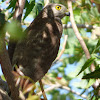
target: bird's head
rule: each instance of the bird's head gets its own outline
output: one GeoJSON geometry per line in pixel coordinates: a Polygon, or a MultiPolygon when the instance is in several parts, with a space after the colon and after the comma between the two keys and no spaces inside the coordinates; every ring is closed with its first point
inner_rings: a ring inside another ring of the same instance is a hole
{"type": "Polygon", "coordinates": [[[54,4],[48,4],[44,9],[48,16],[49,17],[57,17],[61,19],[62,18],[65,16],[70,16],[70,14],[67,9],[64,5],[60,4],[52,3],[54,4]]]}

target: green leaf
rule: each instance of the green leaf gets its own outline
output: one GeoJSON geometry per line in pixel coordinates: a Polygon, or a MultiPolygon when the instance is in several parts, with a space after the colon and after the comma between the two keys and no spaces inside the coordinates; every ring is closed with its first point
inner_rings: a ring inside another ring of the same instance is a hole
{"type": "Polygon", "coordinates": [[[6,8],[9,9],[13,7],[13,9],[14,9],[16,2],[16,0],[10,0],[10,5],[6,8]]]}
{"type": "MultiPolygon", "coordinates": [[[[73,10],[74,15],[80,15],[81,9],[79,8],[75,8],[77,9],[73,10]]],[[[68,18],[68,17],[67,16],[67,18],[68,18]]]]}
{"type": "Polygon", "coordinates": [[[27,8],[29,4],[28,0],[26,0],[25,4],[25,8],[27,8]]]}
{"type": "Polygon", "coordinates": [[[88,59],[82,67],[81,71],[78,73],[78,75],[88,67],[91,65],[96,58],[94,57],[90,57],[92,58],[88,59]]]}
{"type": "Polygon", "coordinates": [[[38,4],[37,2],[37,8],[39,14],[40,12],[43,7],[42,5],[43,5],[40,1],[38,4]]]}
{"type": "Polygon", "coordinates": [[[93,49],[93,53],[100,49],[100,39],[99,37],[98,42],[94,50],[93,49]]]}
{"type": "Polygon", "coordinates": [[[43,3],[42,2],[38,2],[37,4],[36,2],[34,9],[33,8],[34,12],[33,17],[35,18],[40,12],[41,11],[43,7],[43,3]]]}
{"type": "Polygon", "coordinates": [[[60,67],[58,67],[58,71],[60,72],[64,72],[64,67],[62,66],[60,67]]]}
{"type": "Polygon", "coordinates": [[[96,17],[100,17],[99,14],[97,7],[91,7],[91,12],[90,12],[92,16],[96,17]]]}
{"type": "Polygon", "coordinates": [[[65,17],[61,19],[63,20],[61,20],[63,24],[65,24],[69,21],[69,17],[65,16],[65,17]]]}
{"type": "Polygon", "coordinates": [[[34,7],[35,5],[35,0],[30,0],[29,5],[27,2],[26,9],[25,15],[23,19],[23,20],[28,16],[34,7]]]}
{"type": "Polygon", "coordinates": [[[62,94],[61,96],[60,94],[60,100],[66,100],[66,94],[62,94]]]}
{"type": "Polygon", "coordinates": [[[100,39],[99,37],[98,42],[96,46],[96,49],[99,45],[100,47],[100,39]]]}
{"type": "Polygon", "coordinates": [[[91,21],[90,16],[89,18],[89,13],[85,12],[84,12],[82,13],[81,14],[82,20],[88,23],[91,21]]]}
{"type": "Polygon", "coordinates": [[[82,6],[85,6],[85,0],[82,0],[82,6]]]}
{"type": "Polygon", "coordinates": [[[4,25],[5,21],[5,14],[0,11],[0,27],[4,25]]]}
{"type": "Polygon", "coordinates": [[[82,80],[79,82],[73,82],[73,86],[77,87],[78,88],[84,88],[84,90],[87,84],[88,84],[87,80],[82,80]]]}
{"type": "Polygon", "coordinates": [[[3,76],[5,75],[1,75],[2,80],[6,81],[5,77],[3,76]]]}
{"type": "Polygon", "coordinates": [[[94,78],[95,79],[100,78],[100,68],[96,70],[95,71],[88,74],[84,76],[83,75],[83,79],[87,79],[94,78]]]}
{"type": "Polygon", "coordinates": [[[88,4],[86,3],[85,5],[88,10],[92,9],[91,8],[91,6],[88,2],[88,4]]]}
{"type": "Polygon", "coordinates": [[[2,2],[3,2],[7,0],[2,0],[2,2]]]}
{"type": "Polygon", "coordinates": [[[23,34],[23,31],[21,26],[19,22],[15,21],[10,22],[12,23],[6,23],[5,28],[5,29],[10,35],[12,40],[16,41],[17,40],[24,38],[25,34],[23,34]]]}
{"type": "Polygon", "coordinates": [[[94,84],[96,80],[94,79],[90,79],[89,82],[85,88],[88,88],[94,84]]]}
{"type": "Polygon", "coordinates": [[[95,0],[93,1],[97,4],[100,4],[100,0],[95,0]]]}
{"type": "Polygon", "coordinates": [[[9,15],[8,19],[9,19],[14,15],[14,11],[11,11],[13,12],[9,15]]]}
{"type": "Polygon", "coordinates": [[[32,95],[30,96],[25,100],[39,100],[39,96],[35,95],[32,95]]]}

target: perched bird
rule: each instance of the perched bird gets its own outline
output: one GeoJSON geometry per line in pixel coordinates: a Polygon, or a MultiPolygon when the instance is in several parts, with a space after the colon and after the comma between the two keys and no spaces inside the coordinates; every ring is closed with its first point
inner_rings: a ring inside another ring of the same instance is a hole
{"type": "Polygon", "coordinates": [[[63,30],[61,20],[64,16],[69,15],[69,14],[66,7],[60,4],[48,4],[39,14],[33,21],[26,30],[25,33],[26,35],[24,39],[19,41],[16,46],[13,57],[12,64],[14,65],[15,63],[24,74],[25,75],[30,77],[35,82],[39,80],[46,74],[52,63],[55,59],[58,53],[59,48],[60,44],[60,40],[62,33],[63,30]]]}

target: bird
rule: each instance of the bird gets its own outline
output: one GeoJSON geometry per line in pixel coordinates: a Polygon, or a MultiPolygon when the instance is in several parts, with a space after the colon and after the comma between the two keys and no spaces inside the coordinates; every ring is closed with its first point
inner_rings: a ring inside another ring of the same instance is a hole
{"type": "Polygon", "coordinates": [[[40,13],[37,16],[31,23],[27,28],[24,33],[25,35],[25,37],[17,42],[13,56],[12,63],[13,67],[15,65],[17,65],[19,69],[24,75],[29,77],[35,82],[36,82],[42,79],[45,74],[47,73],[51,66],[53,61],[56,59],[58,52],[60,44],[60,40],[62,33],[63,29],[61,19],[65,16],[69,16],[69,13],[67,9],[64,5],[55,3],[51,3],[44,7],[40,13]]]}

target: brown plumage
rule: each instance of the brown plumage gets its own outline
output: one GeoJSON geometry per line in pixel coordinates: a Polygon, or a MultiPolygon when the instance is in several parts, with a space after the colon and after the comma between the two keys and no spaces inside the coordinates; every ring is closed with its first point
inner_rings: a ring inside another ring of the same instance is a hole
{"type": "Polygon", "coordinates": [[[19,68],[24,74],[24,75],[28,76],[34,80],[34,82],[38,81],[39,80],[46,74],[52,63],[55,59],[58,53],[60,43],[60,39],[62,34],[63,27],[62,29],[61,17],[62,18],[66,15],[66,11],[67,11],[66,7],[60,4],[50,4],[46,6],[34,20],[26,30],[25,33],[26,33],[26,37],[22,40],[20,40],[17,44],[13,57],[12,63],[13,65],[16,64],[19,68]]]}

